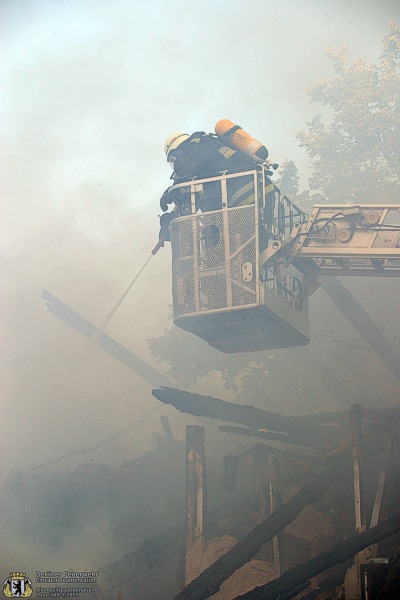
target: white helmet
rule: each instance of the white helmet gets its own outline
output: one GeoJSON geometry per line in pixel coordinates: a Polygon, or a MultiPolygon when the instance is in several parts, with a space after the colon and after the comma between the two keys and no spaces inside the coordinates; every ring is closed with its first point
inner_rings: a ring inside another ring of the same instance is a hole
{"type": "Polygon", "coordinates": [[[165,144],[164,149],[166,155],[168,160],[168,156],[171,151],[174,150],[190,137],[188,134],[178,132],[171,135],[167,140],[165,144]]]}

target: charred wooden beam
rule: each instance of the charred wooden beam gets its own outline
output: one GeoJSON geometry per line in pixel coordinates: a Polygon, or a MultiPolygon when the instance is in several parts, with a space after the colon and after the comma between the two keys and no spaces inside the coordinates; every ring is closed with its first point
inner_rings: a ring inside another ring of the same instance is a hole
{"type": "Polygon", "coordinates": [[[325,461],[325,470],[307,484],[288,501],[280,507],[269,517],[261,523],[233,548],[203,572],[177,595],[174,600],[204,600],[219,590],[222,583],[244,564],[251,560],[264,544],[284,529],[284,527],[293,521],[303,508],[323,495],[332,484],[346,476],[351,468],[351,462],[348,453],[343,455],[335,454],[325,461]]]}
{"type": "MultiPolygon", "coordinates": [[[[275,512],[282,504],[282,499],[280,491],[281,476],[280,471],[280,463],[276,456],[272,456],[269,460],[269,484],[270,506],[271,514],[275,512]]],[[[273,545],[275,569],[276,573],[279,575],[287,570],[287,557],[283,530],[273,537],[273,545]]]]}
{"type": "Polygon", "coordinates": [[[168,383],[168,379],[159,373],[148,364],[122,345],[106,334],[102,333],[98,336],[98,330],[96,326],[62,302],[46,290],[43,290],[41,296],[44,301],[49,312],[80,333],[90,340],[119,362],[138,375],[143,379],[153,385],[164,385],[168,383]]]}
{"type": "Polygon", "coordinates": [[[316,455],[321,455],[318,451],[306,448],[303,444],[301,447],[290,440],[290,436],[284,434],[273,432],[260,431],[252,429],[235,426],[225,425],[218,428],[221,432],[250,437],[283,443],[287,445],[284,449],[264,444],[267,449],[273,454],[280,456],[292,457],[295,452],[297,457],[300,453],[301,456],[316,455]]]}
{"type": "MultiPolygon", "coordinates": [[[[371,420],[376,421],[376,423],[383,427],[390,425],[390,432],[400,434],[400,411],[399,407],[379,409],[365,409],[359,405],[363,414],[371,420]]],[[[316,413],[299,417],[297,417],[299,421],[304,420],[310,423],[312,422],[322,424],[326,423],[337,424],[341,427],[346,427],[349,431],[350,418],[351,410],[346,410],[344,411],[335,411],[316,413]]]]}
{"type": "MultiPolygon", "coordinates": [[[[171,405],[181,412],[197,416],[210,418],[243,425],[249,428],[246,435],[250,435],[250,431],[254,432],[254,436],[272,440],[309,446],[330,446],[343,437],[343,434],[350,431],[350,410],[334,412],[326,412],[297,417],[290,417],[249,406],[235,404],[209,396],[204,396],[164,386],[158,389],[153,389],[152,394],[163,403],[171,405]],[[330,427],[330,424],[337,424],[337,427],[330,427]],[[263,429],[270,431],[259,432],[263,429]]],[[[400,408],[391,408],[389,409],[369,409],[368,413],[393,424],[390,431],[394,431],[394,424],[400,423],[400,408]]],[[[227,431],[225,425],[223,430],[227,431]]]]}
{"type": "Polygon", "coordinates": [[[291,438],[285,433],[280,433],[273,431],[261,431],[253,429],[234,426],[226,425],[218,427],[220,431],[226,433],[232,433],[237,435],[241,435],[263,439],[271,441],[276,441],[284,443],[291,443],[291,438]]]}
{"type": "Polygon", "coordinates": [[[181,550],[185,532],[184,522],[178,522],[153,538],[147,540],[134,550],[125,554],[112,563],[102,567],[99,571],[101,588],[109,592],[155,568],[168,560],[174,554],[178,554],[181,550]]]}
{"type": "Polygon", "coordinates": [[[364,476],[364,470],[363,468],[364,458],[362,432],[362,425],[361,414],[358,405],[353,405],[352,410],[351,419],[353,431],[353,453],[354,491],[355,515],[356,531],[359,532],[364,531],[366,527],[365,507],[364,476]]]}
{"type": "MultiPolygon", "coordinates": [[[[384,506],[384,499],[386,488],[386,484],[390,462],[393,444],[394,441],[390,435],[386,433],[385,436],[385,444],[384,453],[377,485],[373,509],[372,512],[370,524],[370,528],[374,527],[383,520],[384,506]]],[[[371,549],[371,557],[376,558],[378,548],[375,544],[371,549]]]]}
{"type": "Polygon", "coordinates": [[[168,440],[174,440],[173,434],[170,425],[168,417],[169,416],[163,415],[161,416],[160,417],[160,422],[164,432],[165,436],[168,440]]]}
{"type": "Polygon", "coordinates": [[[313,367],[313,375],[318,379],[325,389],[328,394],[334,399],[339,407],[343,408],[347,408],[352,404],[356,402],[356,398],[352,392],[346,386],[340,378],[340,376],[329,368],[320,358],[318,352],[318,347],[311,346],[310,350],[313,367]]]}
{"type": "MultiPolygon", "coordinates": [[[[255,430],[260,429],[266,429],[283,433],[288,435],[290,439],[288,441],[302,445],[311,445],[322,448],[331,446],[340,438],[340,432],[313,422],[309,424],[305,419],[285,416],[280,414],[259,409],[253,406],[239,405],[208,396],[204,396],[168,387],[152,390],[153,395],[163,403],[172,405],[181,412],[187,413],[197,416],[207,417],[242,424],[255,430]]],[[[285,441],[283,435],[281,441],[285,441]]]]}
{"type": "Polygon", "coordinates": [[[365,310],[357,301],[351,293],[341,282],[337,277],[323,278],[320,279],[322,289],[327,293],[336,306],[361,335],[371,348],[379,357],[396,378],[400,380],[400,357],[392,345],[383,334],[381,329],[371,318],[365,310]]]}
{"type": "Polygon", "coordinates": [[[288,600],[293,597],[294,592],[305,588],[310,579],[329,568],[345,562],[360,552],[365,548],[400,532],[400,516],[396,515],[383,522],[367,531],[357,534],[337,544],[331,549],[298,566],[285,573],[280,577],[262,586],[257,587],[251,591],[236,597],[235,600],[288,600]]]}
{"type": "Polygon", "coordinates": [[[389,409],[390,412],[386,411],[382,414],[382,411],[378,411],[370,409],[364,409],[361,405],[356,405],[362,416],[373,422],[379,428],[384,430],[388,434],[396,436],[396,438],[400,440],[400,428],[398,423],[396,424],[395,418],[397,414],[397,421],[399,413],[389,409]]]}

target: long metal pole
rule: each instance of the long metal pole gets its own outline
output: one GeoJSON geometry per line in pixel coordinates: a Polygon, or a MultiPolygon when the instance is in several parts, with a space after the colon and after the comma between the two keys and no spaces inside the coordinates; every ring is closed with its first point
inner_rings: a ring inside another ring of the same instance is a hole
{"type": "Polygon", "coordinates": [[[136,281],[147,265],[153,256],[151,253],[145,262],[121,296],[100,325],[92,338],[94,342],[103,332],[122,303],[126,297],[136,281]]]}

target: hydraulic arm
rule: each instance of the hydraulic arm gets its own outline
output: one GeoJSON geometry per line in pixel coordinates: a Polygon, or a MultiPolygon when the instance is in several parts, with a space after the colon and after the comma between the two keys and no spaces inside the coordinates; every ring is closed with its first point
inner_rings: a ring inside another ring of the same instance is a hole
{"type": "Polygon", "coordinates": [[[400,272],[400,204],[385,205],[381,204],[352,205],[344,204],[316,205],[308,221],[295,225],[287,239],[283,234],[277,244],[273,242],[261,257],[261,262],[266,265],[276,264],[281,259],[291,262],[303,274],[314,277],[320,275],[385,276],[398,276],[400,272]]]}

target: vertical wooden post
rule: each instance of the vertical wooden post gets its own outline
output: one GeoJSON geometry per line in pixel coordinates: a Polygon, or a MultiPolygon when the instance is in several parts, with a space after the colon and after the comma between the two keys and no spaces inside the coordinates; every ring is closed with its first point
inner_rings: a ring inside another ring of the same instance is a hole
{"type": "Polygon", "coordinates": [[[362,438],[362,423],[361,414],[358,405],[352,405],[351,410],[351,421],[353,437],[353,455],[354,477],[354,490],[355,514],[356,532],[359,533],[366,530],[365,510],[363,488],[363,461],[362,438]]]}
{"type": "MultiPolygon", "coordinates": [[[[385,493],[385,487],[390,460],[393,442],[394,442],[393,436],[385,431],[385,441],[384,454],[378,481],[372,513],[370,525],[370,528],[375,527],[382,518],[384,493],[385,493]]],[[[371,558],[376,558],[378,545],[377,544],[371,547],[371,558]]]]}
{"type": "Polygon", "coordinates": [[[163,415],[161,417],[160,415],[160,420],[165,436],[167,440],[173,441],[174,439],[170,425],[168,417],[169,416],[163,415]]]}
{"type": "MultiPolygon", "coordinates": [[[[356,532],[360,533],[366,530],[365,503],[364,505],[363,466],[362,422],[362,414],[359,406],[356,404],[351,406],[351,420],[352,434],[354,482],[354,496],[355,518],[356,532]]],[[[355,598],[361,599],[361,583],[360,564],[366,562],[364,551],[356,555],[355,560],[356,574],[355,598]]]]}
{"type": "MultiPolygon", "coordinates": [[[[272,456],[269,462],[270,501],[271,514],[277,510],[281,506],[282,502],[281,496],[279,492],[280,482],[280,469],[278,457],[272,456]]],[[[284,538],[284,531],[280,531],[273,539],[274,562],[275,564],[276,577],[278,577],[287,570],[287,560],[285,543],[284,538]]]]}
{"type": "Polygon", "coordinates": [[[257,495],[257,500],[258,512],[261,520],[265,520],[267,516],[268,500],[268,453],[262,444],[258,444],[252,448],[252,459],[253,463],[255,480],[257,495]]]}
{"type": "MultiPolygon", "coordinates": [[[[257,444],[251,448],[250,453],[254,476],[255,492],[255,502],[259,520],[263,521],[267,518],[269,506],[268,479],[268,451],[264,445],[265,444],[257,444]]],[[[263,546],[258,555],[259,560],[267,560],[268,552],[268,546],[263,546]]]]}
{"type": "Polygon", "coordinates": [[[202,556],[204,541],[204,535],[206,511],[206,478],[204,428],[196,425],[188,425],[186,430],[186,542],[185,577],[185,586],[193,580],[197,575],[202,556]]]}

